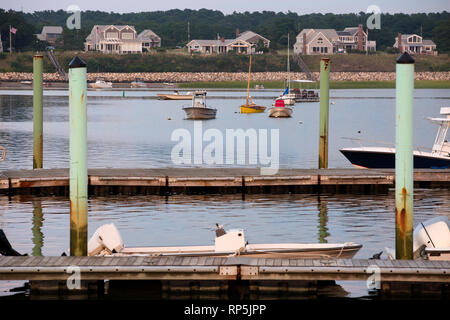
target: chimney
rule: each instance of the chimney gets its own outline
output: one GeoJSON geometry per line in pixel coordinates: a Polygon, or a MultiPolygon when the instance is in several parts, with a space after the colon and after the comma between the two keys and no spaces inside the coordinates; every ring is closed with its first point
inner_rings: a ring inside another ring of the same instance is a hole
{"type": "Polygon", "coordinates": [[[358,41],[357,50],[359,51],[363,51],[363,46],[362,42],[363,36],[363,25],[361,24],[359,24],[358,29],[358,41]]]}
{"type": "Polygon", "coordinates": [[[400,53],[403,53],[402,38],[402,34],[400,33],[398,33],[398,48],[400,53]]]}
{"type": "Polygon", "coordinates": [[[236,38],[238,38],[240,34],[238,27],[236,30],[236,38]]]}
{"type": "Polygon", "coordinates": [[[303,46],[302,51],[304,55],[308,54],[306,52],[306,33],[307,32],[303,33],[303,40],[302,42],[303,46]]]}
{"type": "Polygon", "coordinates": [[[226,41],[225,40],[224,36],[223,38],[222,36],[220,40],[222,41],[220,42],[222,42],[226,41]]]}

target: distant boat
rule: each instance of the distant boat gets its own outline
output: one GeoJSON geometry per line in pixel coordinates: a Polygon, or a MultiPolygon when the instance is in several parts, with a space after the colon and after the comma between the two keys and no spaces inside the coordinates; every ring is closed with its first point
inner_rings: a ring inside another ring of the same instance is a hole
{"type": "Polygon", "coordinates": [[[173,91],[175,92],[172,94],[157,94],[159,100],[191,100],[193,99],[193,95],[191,92],[187,92],[187,94],[181,94],[177,91],[173,91]]]}
{"type": "Polygon", "coordinates": [[[200,120],[213,119],[216,117],[217,109],[210,108],[206,107],[206,91],[196,91],[193,96],[192,101],[192,107],[183,107],[183,109],[186,113],[187,119],[194,120],[200,120]]]}
{"type": "Polygon", "coordinates": [[[147,86],[148,85],[144,82],[138,79],[135,79],[134,81],[130,83],[130,87],[133,88],[146,88],[147,86]]]}
{"type": "Polygon", "coordinates": [[[103,79],[97,79],[95,83],[91,83],[90,85],[92,88],[99,89],[112,88],[112,84],[111,82],[107,82],[103,79]]]}
{"type": "MultiPolygon", "coordinates": [[[[296,102],[316,102],[320,101],[319,94],[316,90],[308,90],[300,88],[295,88],[290,90],[290,91],[294,96],[295,103],[296,102]]],[[[292,80],[293,82],[304,83],[314,83],[314,81],[308,80],[292,80]]]]}
{"type": "Polygon", "coordinates": [[[287,72],[288,76],[287,83],[287,87],[283,93],[282,93],[278,99],[282,99],[283,100],[285,105],[289,105],[290,106],[295,105],[295,94],[291,93],[290,86],[290,65],[289,40],[289,33],[288,35],[288,41],[287,60],[287,72]]]}
{"type": "Polygon", "coordinates": [[[266,107],[264,106],[260,106],[253,102],[250,96],[249,95],[250,84],[251,66],[251,62],[252,56],[250,55],[249,69],[248,82],[247,94],[246,103],[240,106],[240,112],[243,113],[261,113],[265,111],[266,107]]]}
{"type": "Polygon", "coordinates": [[[288,107],[285,106],[285,104],[284,100],[280,99],[276,99],[278,100],[275,100],[274,105],[273,107],[269,109],[269,117],[279,118],[282,117],[291,117],[292,111],[292,109],[288,107]]]}
{"type": "MultiPolygon", "coordinates": [[[[419,150],[413,150],[414,168],[450,168],[450,143],[445,139],[450,125],[450,107],[441,108],[440,114],[448,116],[445,118],[427,118],[432,121],[439,124],[439,128],[431,152],[426,152],[419,150]]],[[[339,151],[351,162],[353,166],[360,168],[395,168],[395,148],[381,147],[361,147],[357,148],[344,148],[339,151]]]]}
{"type": "Polygon", "coordinates": [[[351,242],[339,243],[284,243],[262,244],[249,244],[245,239],[244,231],[241,229],[237,229],[226,231],[221,226],[217,226],[214,245],[188,246],[144,247],[125,247],[121,236],[114,224],[105,224],[98,228],[90,239],[88,245],[88,256],[120,256],[124,257],[137,255],[142,256],[191,256],[195,257],[204,256],[224,257],[237,255],[242,256],[260,258],[296,258],[325,259],[352,258],[360,249],[363,245],[351,242]]]}

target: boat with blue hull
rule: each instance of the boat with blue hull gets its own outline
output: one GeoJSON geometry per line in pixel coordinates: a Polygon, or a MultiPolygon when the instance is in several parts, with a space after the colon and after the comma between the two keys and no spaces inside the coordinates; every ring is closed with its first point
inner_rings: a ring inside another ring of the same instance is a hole
{"type": "MultiPolygon", "coordinates": [[[[431,152],[426,152],[419,150],[413,150],[414,164],[414,168],[446,169],[450,167],[450,144],[446,139],[450,123],[450,107],[441,108],[440,114],[447,116],[444,118],[428,118],[428,120],[438,124],[439,128],[431,152]]],[[[395,168],[395,148],[383,147],[360,147],[358,148],[344,148],[339,151],[352,163],[353,166],[359,168],[395,168]]]]}

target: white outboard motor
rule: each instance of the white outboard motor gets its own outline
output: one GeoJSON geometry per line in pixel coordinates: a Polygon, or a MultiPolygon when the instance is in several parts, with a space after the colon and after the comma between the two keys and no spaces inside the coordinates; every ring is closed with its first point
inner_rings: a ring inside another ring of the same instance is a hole
{"type": "Polygon", "coordinates": [[[224,234],[215,238],[215,252],[235,252],[244,248],[245,248],[246,244],[244,233],[243,229],[234,229],[228,231],[224,234]]]}
{"type": "Polygon", "coordinates": [[[124,247],[122,237],[117,229],[114,224],[105,224],[100,227],[96,230],[94,234],[91,238],[88,243],[88,255],[93,256],[105,250],[110,254],[116,252],[120,252],[124,247]]]}
{"type": "Polygon", "coordinates": [[[450,232],[448,224],[448,218],[445,216],[441,216],[426,221],[420,224],[414,229],[413,238],[413,250],[415,255],[419,253],[417,251],[422,249],[425,245],[426,248],[450,248],[450,232]]]}

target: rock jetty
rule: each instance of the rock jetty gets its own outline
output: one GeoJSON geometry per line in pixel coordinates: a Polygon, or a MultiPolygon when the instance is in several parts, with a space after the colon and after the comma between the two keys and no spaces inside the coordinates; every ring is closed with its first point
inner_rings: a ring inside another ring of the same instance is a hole
{"type": "MultiPolygon", "coordinates": [[[[167,82],[171,83],[194,82],[240,81],[247,81],[248,73],[244,72],[229,73],[225,72],[195,72],[191,73],[187,72],[168,72],[158,73],[88,73],[87,77],[89,82],[93,82],[98,78],[102,78],[108,81],[120,83],[124,83],[131,82],[137,79],[145,82],[160,83],[167,82]]],[[[391,81],[395,80],[395,72],[331,72],[330,77],[331,81],[391,81]]],[[[282,81],[287,79],[287,72],[254,72],[252,75],[252,81],[282,81]]],[[[448,72],[415,72],[415,80],[450,80],[450,71],[448,72]]],[[[7,81],[12,82],[32,80],[32,73],[7,72],[5,73],[0,73],[0,81],[7,81]]],[[[64,80],[58,73],[44,73],[44,81],[49,82],[63,82],[64,80]]],[[[304,73],[292,72],[291,79],[307,79],[304,73]]],[[[319,72],[314,72],[316,78],[319,78],[319,72]]]]}

